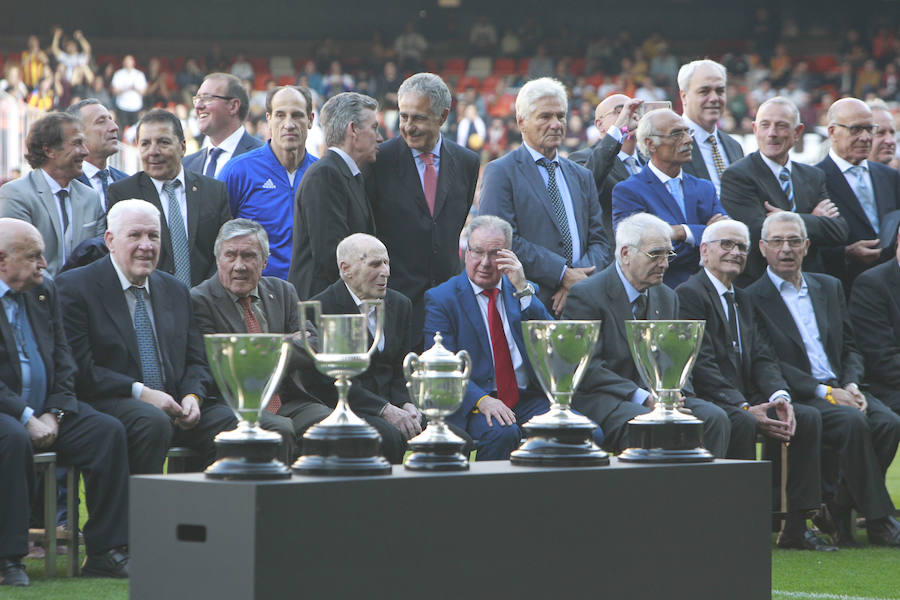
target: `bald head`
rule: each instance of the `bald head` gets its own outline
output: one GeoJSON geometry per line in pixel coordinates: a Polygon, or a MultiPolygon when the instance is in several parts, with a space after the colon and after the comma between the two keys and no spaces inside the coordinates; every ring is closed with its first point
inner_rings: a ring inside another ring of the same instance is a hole
{"type": "Polygon", "coordinates": [[[595,124],[600,131],[604,132],[614,124],[626,102],[631,99],[627,96],[623,94],[614,94],[609,96],[599,103],[595,111],[595,124]]]}
{"type": "Polygon", "coordinates": [[[373,236],[366,234],[357,233],[349,236],[339,243],[336,250],[337,260],[341,278],[352,292],[361,300],[382,299],[387,293],[387,281],[390,274],[388,253],[383,243],[373,236]]]}
{"type": "Polygon", "coordinates": [[[872,147],[874,124],[872,111],[864,102],[855,98],[843,98],[833,103],[827,112],[828,128],[828,133],[834,152],[839,156],[852,164],[857,165],[867,158],[872,147]]]}
{"type": "Polygon", "coordinates": [[[16,292],[24,292],[29,290],[43,282],[43,272],[47,264],[43,255],[44,249],[44,242],[38,230],[29,223],[17,219],[7,218],[0,218],[0,279],[16,292]]]}

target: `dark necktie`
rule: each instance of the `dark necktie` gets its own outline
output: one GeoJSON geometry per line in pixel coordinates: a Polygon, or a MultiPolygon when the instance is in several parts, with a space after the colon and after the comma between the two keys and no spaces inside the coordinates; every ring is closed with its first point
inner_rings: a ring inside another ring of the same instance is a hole
{"type": "Polygon", "coordinates": [[[548,177],[547,190],[552,206],[554,214],[562,236],[564,247],[564,253],[567,263],[571,263],[572,257],[572,240],[567,217],[555,175],[557,164],[546,159],[546,158],[542,158],[536,162],[548,171],[548,177]]]}
{"type": "Polygon", "coordinates": [[[508,408],[512,408],[519,402],[519,391],[508,343],[496,300],[500,289],[495,288],[482,291],[488,298],[488,318],[491,342],[495,371],[495,378],[499,398],[508,408]]]}
{"type": "Polygon", "coordinates": [[[97,175],[100,179],[103,192],[103,208],[106,209],[108,200],[108,190],[109,184],[110,174],[108,169],[105,168],[98,171],[97,175]]]}
{"type": "Polygon", "coordinates": [[[30,376],[29,374],[28,396],[23,398],[38,416],[42,413],[47,392],[47,384],[45,366],[28,319],[24,294],[10,291],[9,296],[14,302],[16,307],[13,326],[17,343],[21,348],[23,353],[27,360],[30,376]]]}
{"type": "Polygon", "coordinates": [[[790,171],[785,167],[782,168],[779,174],[779,180],[782,188],[788,201],[791,206],[791,211],[795,211],[796,209],[794,202],[794,194],[792,186],[791,175],[790,171]]]}
{"type": "Polygon", "coordinates": [[[63,228],[63,235],[68,230],[69,224],[69,218],[68,213],[66,207],[66,200],[68,196],[68,191],[64,189],[61,189],[56,193],[62,216],[63,228]]]}
{"type": "Polygon", "coordinates": [[[168,198],[168,223],[175,267],[175,277],[181,281],[189,288],[191,287],[191,277],[188,239],[184,221],[176,194],[176,189],[180,184],[180,180],[172,180],[164,183],[163,188],[168,198]]]}
{"type": "Polygon", "coordinates": [[[635,319],[640,320],[646,319],[648,302],[647,296],[643,294],[639,294],[632,303],[632,311],[635,319]]]}
{"type": "Polygon", "coordinates": [[[434,166],[434,157],[431,152],[419,154],[425,166],[424,175],[424,192],[429,210],[431,215],[434,215],[436,196],[437,176],[437,172],[434,166]]]}
{"type": "MultiPolygon", "coordinates": [[[[243,309],[246,328],[248,334],[263,333],[262,329],[258,320],[251,309],[251,301],[250,297],[238,298],[238,302],[243,309]]],[[[274,392],[266,408],[266,410],[276,415],[281,406],[280,396],[274,392]]]]}
{"type": "Polygon", "coordinates": [[[163,390],[163,382],[157,350],[156,338],[146,305],[144,295],[144,288],[133,286],[129,288],[135,299],[134,323],[142,369],[144,385],[156,390],[163,390]]]}
{"type": "Polygon", "coordinates": [[[215,177],[217,165],[218,157],[225,151],[220,148],[210,148],[209,153],[209,162],[205,171],[204,175],[208,177],[215,177]]]}
{"type": "Polygon", "coordinates": [[[740,361],[741,353],[738,331],[738,325],[735,307],[735,300],[733,292],[725,292],[723,295],[726,301],[728,309],[729,330],[732,344],[732,348],[736,356],[740,361]]]}

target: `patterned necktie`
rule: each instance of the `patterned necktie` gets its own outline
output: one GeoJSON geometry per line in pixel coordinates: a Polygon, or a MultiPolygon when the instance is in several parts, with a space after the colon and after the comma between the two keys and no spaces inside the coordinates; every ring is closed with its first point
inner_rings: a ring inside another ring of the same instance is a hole
{"type": "Polygon", "coordinates": [[[638,162],[636,158],[632,156],[628,156],[624,161],[624,162],[631,174],[638,174],[640,167],[638,162]]]}
{"type": "Polygon", "coordinates": [[[736,356],[740,361],[741,350],[739,340],[737,317],[735,307],[734,292],[725,292],[723,295],[726,301],[728,308],[729,331],[731,337],[732,347],[736,356]]]}
{"type": "Polygon", "coordinates": [[[209,153],[209,162],[205,171],[204,175],[208,177],[215,177],[218,158],[225,151],[220,148],[210,148],[209,153]]]}
{"type": "Polygon", "coordinates": [[[168,198],[168,223],[175,267],[175,277],[181,281],[189,288],[191,287],[191,277],[188,239],[184,221],[176,194],[176,189],[180,184],[180,180],[172,180],[164,183],[163,188],[168,198]]]}
{"type": "Polygon", "coordinates": [[[105,168],[98,171],[97,174],[100,180],[103,192],[102,205],[103,209],[106,210],[107,204],[109,182],[110,176],[109,169],[105,168]]]}
{"type": "Polygon", "coordinates": [[[719,150],[715,134],[708,136],[707,141],[711,146],[714,164],[717,174],[720,178],[726,167],[722,156],[719,150]]]}
{"type": "Polygon", "coordinates": [[[857,185],[855,191],[860,203],[876,234],[880,232],[880,226],[878,213],[875,202],[874,195],[866,175],[866,168],[860,165],[848,169],[857,177],[857,185]]]}
{"type": "MultiPolygon", "coordinates": [[[[251,301],[250,297],[238,298],[238,302],[243,309],[246,328],[248,334],[263,333],[262,329],[258,320],[251,309],[251,301]]],[[[266,410],[276,415],[281,406],[280,396],[275,392],[266,406],[266,410]]]]}
{"type": "Polygon", "coordinates": [[[785,167],[782,168],[779,174],[779,179],[781,187],[784,192],[787,199],[791,206],[791,211],[796,211],[796,207],[794,201],[794,195],[791,178],[791,172],[785,167]]]}
{"type": "Polygon", "coordinates": [[[496,300],[500,290],[495,288],[481,292],[488,297],[488,318],[495,373],[495,380],[499,398],[507,407],[512,408],[519,402],[519,391],[507,338],[504,329],[501,316],[498,309],[496,300]]]}
{"type": "Polygon", "coordinates": [[[25,294],[11,292],[11,297],[15,304],[14,326],[17,342],[21,344],[22,352],[27,360],[28,373],[27,394],[25,394],[25,383],[23,380],[23,398],[30,407],[39,415],[43,410],[47,394],[47,376],[45,366],[38,347],[33,331],[29,322],[25,302],[25,294]]]}
{"type": "Polygon", "coordinates": [[[66,200],[68,196],[68,191],[64,189],[60,189],[56,194],[61,212],[62,217],[63,229],[63,234],[68,231],[69,225],[69,218],[66,206],[66,200]]]}
{"type": "Polygon", "coordinates": [[[134,323],[142,369],[144,385],[156,390],[163,390],[163,383],[155,335],[144,298],[144,291],[142,287],[131,286],[130,289],[135,299],[134,323]]]}
{"type": "Polygon", "coordinates": [[[639,294],[632,303],[632,310],[634,318],[638,320],[645,320],[647,316],[648,301],[647,296],[643,294],[639,294]]]}
{"type": "Polygon", "coordinates": [[[436,196],[437,176],[437,172],[434,166],[434,157],[432,153],[423,153],[419,155],[425,165],[424,178],[424,192],[427,204],[431,215],[434,215],[436,196]]]}
{"type": "Polygon", "coordinates": [[[686,212],[684,200],[684,195],[681,184],[681,180],[678,178],[672,178],[667,181],[665,185],[676,202],[681,212],[681,216],[684,217],[684,222],[686,222],[686,212]]]}
{"type": "Polygon", "coordinates": [[[560,193],[557,184],[555,174],[557,164],[546,159],[546,158],[542,158],[536,162],[548,171],[548,176],[547,190],[553,209],[554,214],[562,236],[566,261],[571,264],[572,254],[572,240],[567,217],[560,193]]]}

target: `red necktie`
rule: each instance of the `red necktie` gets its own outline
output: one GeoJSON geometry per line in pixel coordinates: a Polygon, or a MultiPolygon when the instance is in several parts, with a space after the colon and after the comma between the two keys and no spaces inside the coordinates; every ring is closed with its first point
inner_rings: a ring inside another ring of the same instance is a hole
{"type": "Polygon", "coordinates": [[[434,164],[434,158],[432,153],[422,153],[420,156],[425,165],[424,178],[424,192],[427,204],[431,215],[434,216],[437,181],[437,173],[434,164]]]}
{"type": "Polygon", "coordinates": [[[489,300],[488,309],[488,318],[498,396],[501,401],[511,409],[519,402],[519,391],[508,343],[504,330],[502,319],[497,307],[496,299],[499,293],[499,288],[482,290],[489,300]]]}
{"type": "MultiPolygon", "coordinates": [[[[244,310],[244,318],[248,334],[263,333],[260,325],[256,317],[251,310],[251,301],[249,297],[242,297],[237,300],[244,310]]],[[[269,412],[276,414],[282,405],[278,394],[274,393],[266,407],[269,412]]]]}

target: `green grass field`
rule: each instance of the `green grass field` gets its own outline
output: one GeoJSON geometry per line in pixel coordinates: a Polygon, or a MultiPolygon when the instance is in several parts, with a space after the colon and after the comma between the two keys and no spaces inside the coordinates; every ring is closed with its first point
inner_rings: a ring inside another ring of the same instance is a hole
{"type": "MultiPolygon", "coordinates": [[[[772,600],[873,600],[900,599],[900,549],[866,548],[857,550],[842,550],[836,553],[815,553],[796,551],[772,550],[772,600]]],[[[127,600],[128,582],[102,579],[70,579],[62,577],[50,580],[44,578],[43,560],[26,560],[27,570],[32,580],[31,588],[14,588],[0,587],[0,599],[33,600],[127,600]]],[[[887,477],[888,488],[896,504],[900,504],[900,467],[896,460],[887,477]]],[[[65,556],[59,556],[57,573],[65,573],[65,556]]],[[[859,541],[865,542],[865,531],[856,534],[859,541]]],[[[86,518],[83,501],[81,505],[82,524],[86,518]]]]}

